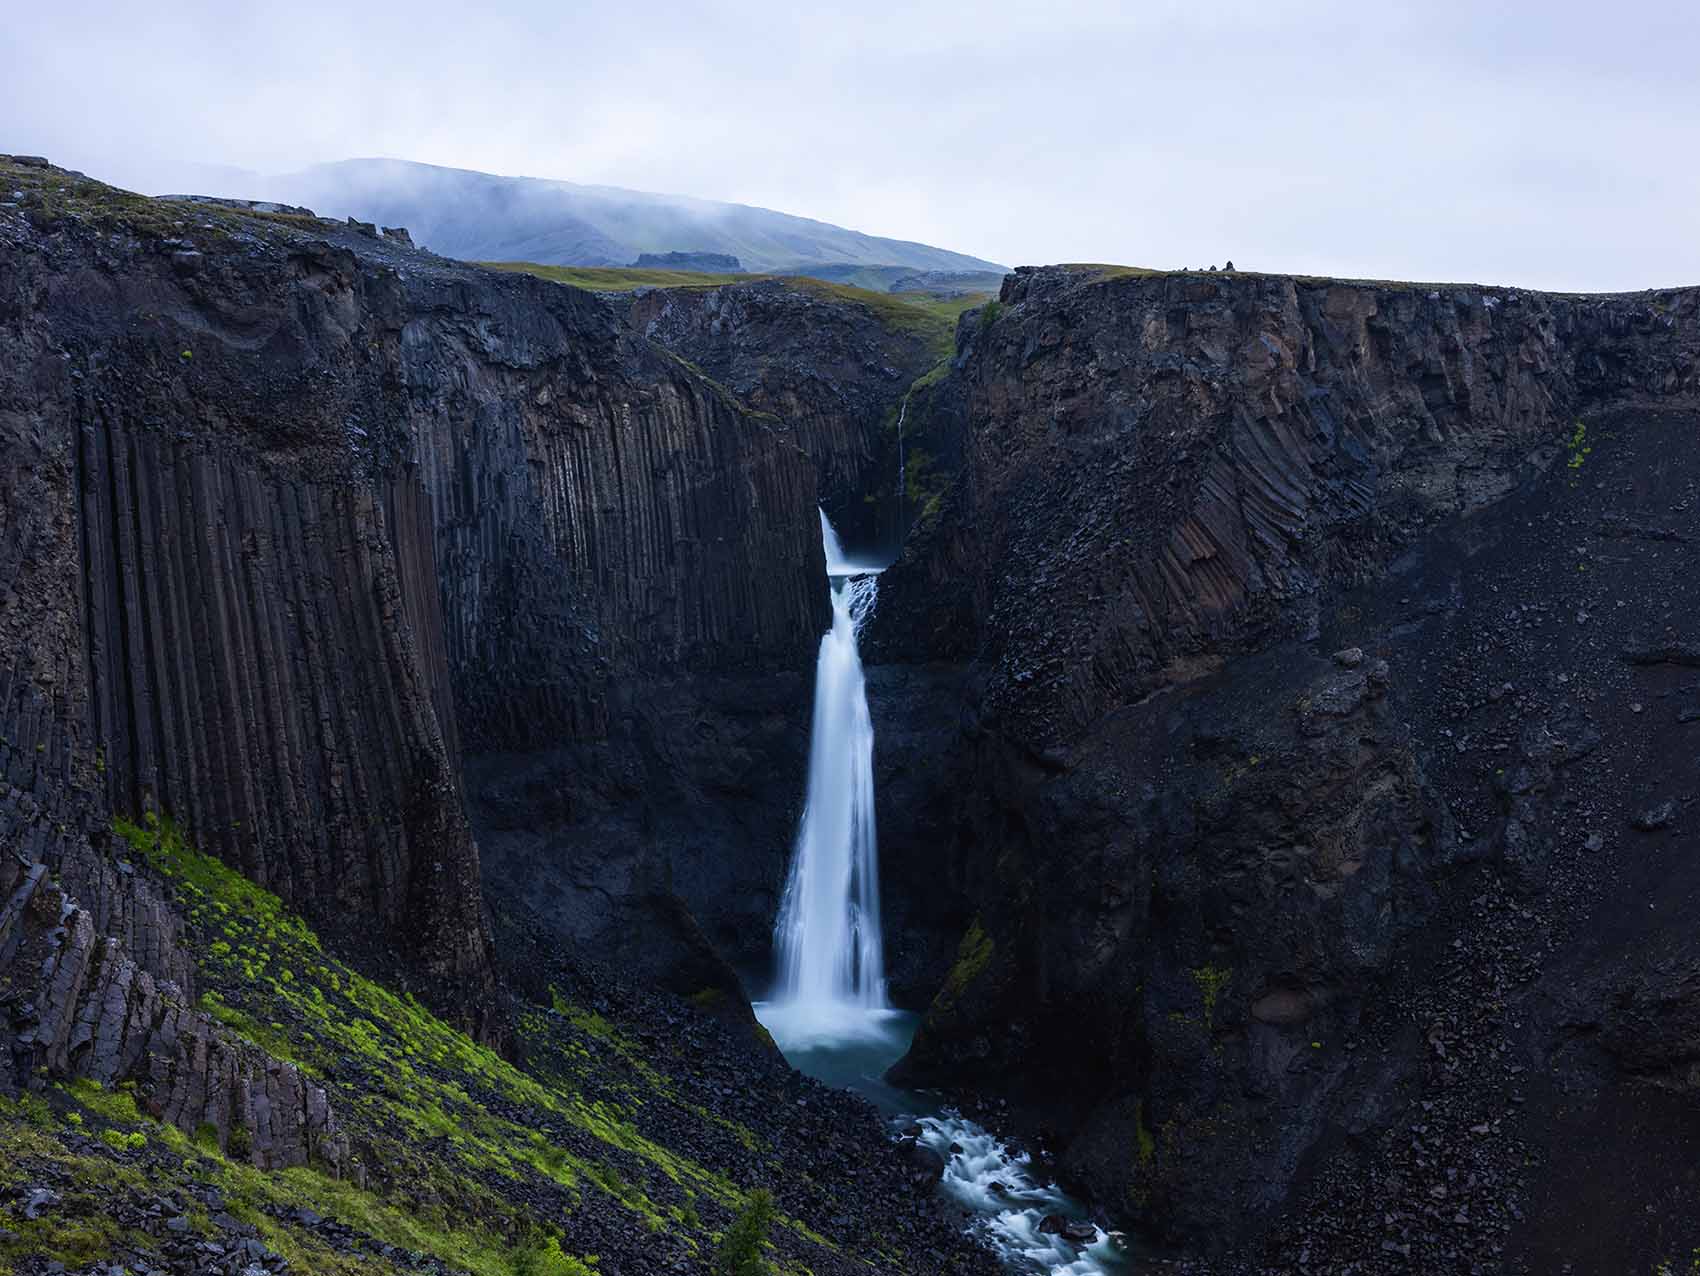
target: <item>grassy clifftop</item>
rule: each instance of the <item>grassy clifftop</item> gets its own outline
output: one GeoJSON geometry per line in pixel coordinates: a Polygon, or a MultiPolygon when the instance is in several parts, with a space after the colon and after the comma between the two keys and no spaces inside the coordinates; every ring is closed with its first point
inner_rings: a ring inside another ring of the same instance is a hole
{"type": "Polygon", "coordinates": [[[889,330],[922,336],[942,358],[952,348],[956,320],[964,311],[984,304],[990,293],[979,293],[945,298],[922,292],[880,292],[806,276],[705,273],[656,269],[555,266],[524,262],[484,262],[479,264],[497,270],[527,274],[592,291],[629,292],[644,288],[701,290],[776,281],[823,300],[862,306],[889,330]]]}

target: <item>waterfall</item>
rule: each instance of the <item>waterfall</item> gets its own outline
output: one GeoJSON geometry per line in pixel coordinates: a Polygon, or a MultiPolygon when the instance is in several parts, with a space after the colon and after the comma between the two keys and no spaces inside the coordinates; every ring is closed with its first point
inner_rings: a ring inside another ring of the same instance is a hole
{"type": "Polygon", "coordinates": [[[858,631],[874,600],[878,568],[850,562],[824,513],[820,517],[832,598],[833,626],[822,640],[818,657],[806,801],[775,932],[780,977],[771,1006],[790,1020],[806,1021],[814,1032],[854,1031],[857,1018],[887,1009],[880,920],[872,758],[873,733],[857,644],[858,631]]]}

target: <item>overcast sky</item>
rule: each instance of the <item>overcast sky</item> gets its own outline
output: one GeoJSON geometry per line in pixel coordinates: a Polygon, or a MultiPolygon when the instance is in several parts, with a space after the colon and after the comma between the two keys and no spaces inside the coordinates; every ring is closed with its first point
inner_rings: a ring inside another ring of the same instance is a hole
{"type": "Polygon", "coordinates": [[[1168,267],[1236,261],[1241,268],[1597,290],[1700,281],[1700,6],[1689,3],[1524,3],[1074,2],[814,6],[790,2],[586,4],[555,0],[390,4],[61,1],[11,7],[0,64],[0,150],[32,152],[137,190],[178,187],[190,162],[281,172],[328,159],[381,155],[502,173],[597,182],[756,204],[1008,262],[1105,261],[1168,267]]]}

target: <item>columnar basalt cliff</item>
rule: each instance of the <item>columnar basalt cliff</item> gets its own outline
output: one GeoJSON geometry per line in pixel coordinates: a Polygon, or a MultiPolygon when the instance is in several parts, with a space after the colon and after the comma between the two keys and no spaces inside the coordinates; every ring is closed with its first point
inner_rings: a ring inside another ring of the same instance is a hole
{"type": "Polygon", "coordinates": [[[529,1247],[531,1222],[571,1217],[613,1271],[689,1266],[769,1174],[793,1220],[784,1260],[846,1271],[905,1234],[902,1270],[980,1272],[987,1262],[893,1175],[871,1111],[802,1083],[753,1034],[729,963],[763,960],[803,788],[811,659],[828,616],[816,503],[866,546],[915,522],[866,631],[892,987],[932,1003],[900,1078],[999,1094],[1109,1217],[1186,1249],[1214,1271],[1644,1268],[1700,1245],[1687,1139],[1700,1139],[1700,848],[1693,760],[1700,723],[1700,290],[1579,298],[1494,289],[1062,267],[1020,271],[962,324],[946,367],[930,313],[807,282],[767,280],[611,297],[416,252],[404,235],[281,209],[133,198],[54,167],[0,160],[0,1091],[33,1087],[59,1154],[90,1152],[81,1111],[106,1112],[105,1149],[129,1157],[147,1114],[253,1165],[378,1175],[421,1217],[444,1205],[529,1247]],[[899,412],[925,497],[895,516],[867,495],[894,483],[899,412]],[[503,1060],[339,959],[403,982],[457,1024],[515,1046],[503,1060]],[[842,1133],[866,1204],[830,1190],[842,1133]],[[499,969],[519,998],[503,1022],[499,969]]]}
{"type": "Polygon", "coordinates": [[[0,374],[5,466],[6,697],[0,715],[9,784],[7,833],[39,859],[116,813],[157,809],[177,818],[196,841],[295,903],[333,934],[375,932],[472,1002],[489,989],[477,850],[461,793],[461,753],[594,737],[608,729],[610,686],[629,676],[780,669],[804,663],[825,615],[810,463],[795,447],[671,357],[629,334],[606,303],[576,290],[445,262],[391,240],[298,217],[134,199],[56,169],[13,168],[25,196],[0,212],[6,363],[0,374]]]}
{"type": "MultiPolygon", "coordinates": [[[[1526,729],[1573,758],[1592,731],[1566,697],[1613,694],[1623,666],[1586,648],[1589,692],[1575,689],[1583,661],[1543,670],[1533,641],[1500,669],[1471,661],[1475,634],[1520,627],[1528,607],[1585,621],[1610,605],[1620,629],[1682,625],[1665,600],[1598,599],[1589,543],[1600,526],[1654,528],[1622,536],[1681,598],[1691,592],[1657,537],[1700,532],[1669,453],[1693,455],[1692,419],[1650,415],[1700,405],[1700,292],[1585,298],[1498,290],[1054,268],[1016,272],[997,304],[963,319],[956,362],[935,397],[964,424],[964,465],[937,518],[922,525],[884,581],[868,644],[884,662],[947,662],[963,669],[957,772],[935,790],[958,833],[935,851],[939,879],[964,881],[974,920],[900,1076],[987,1084],[1019,1098],[1058,1136],[1063,1165],[1119,1215],[1172,1240],[1223,1247],[1288,1206],[1313,1223],[1273,1233],[1274,1257],[1379,1261],[1381,1240],[1444,1265],[1446,1244],[1507,1245],[1522,1179],[1507,1150],[1447,1207],[1473,1221],[1433,1234],[1342,1221],[1327,1131],[1374,1137],[1415,1093],[1439,1113],[1421,1043],[1462,1037],[1460,994],[1503,1007],[1521,949],[1483,936],[1539,930],[1529,900],[1556,901],[1542,918],[1590,905],[1580,847],[1501,799],[1511,766],[1491,742],[1526,729]],[[1468,994],[1435,982],[1443,955],[1481,959],[1468,994]]],[[[1429,1183],[1387,1154],[1359,1176],[1420,1196],[1429,1183]]],[[[1552,1036],[1481,1047],[1483,1059],[1551,1049],[1552,1036]]],[[[1498,1072],[1467,1093],[1503,1108],[1514,1085],[1498,1072]]],[[[1559,784],[1510,788],[1545,811],[1559,784]]]]}
{"type": "Polygon", "coordinates": [[[1584,405],[1692,394],[1696,351],[1692,290],[1625,298],[1573,298],[1514,291],[1296,280],[1288,277],[1115,274],[1059,267],[1015,272],[997,305],[968,317],[952,388],[971,426],[955,510],[887,583],[915,594],[881,613],[874,638],[900,623],[907,650],[997,658],[990,698],[1036,748],[1193,671],[1192,664],[1279,629],[1301,633],[1315,613],[1318,588],[1370,579],[1419,528],[1484,507],[1556,457],[1584,405]],[[962,601],[972,626],[940,623],[939,589],[962,601]],[[1098,605],[1054,616],[1044,603],[1086,589],[1098,605]],[[931,611],[919,630],[901,615],[931,611]]]}

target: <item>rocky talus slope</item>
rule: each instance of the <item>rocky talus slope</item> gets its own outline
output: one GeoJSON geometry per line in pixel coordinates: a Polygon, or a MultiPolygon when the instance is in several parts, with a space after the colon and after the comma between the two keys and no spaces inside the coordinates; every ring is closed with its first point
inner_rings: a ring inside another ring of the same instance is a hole
{"type": "Polygon", "coordinates": [[[900,1075],[915,1081],[970,1080],[1018,1098],[1059,1163],[1113,1215],[1181,1247],[1216,1252],[1219,1271],[1624,1271],[1688,1252],[1696,1202],[1676,1150],[1695,1110],[1692,990],[1700,952],[1669,910],[1686,900],[1695,756],[1683,674],[1700,608],[1689,554],[1700,533],[1700,292],[1564,298],[1509,290],[1055,268],[1016,272],[997,304],[964,319],[954,366],[934,395],[963,425],[963,465],[943,506],[884,579],[868,646],[913,679],[955,675],[957,738],[930,792],[942,811],[932,879],[955,884],[976,916],[900,1075]],[[1559,1139],[1600,1129],[1607,1112],[1622,1118],[1619,1148],[1577,1157],[1559,1139]]]}
{"type": "MultiPolygon", "coordinates": [[[[53,948],[42,991],[16,981],[34,966],[10,962],[0,994],[15,1015],[19,995],[38,998],[34,1026],[12,1042],[11,1058],[42,1062],[0,1090],[0,1271],[39,1276],[58,1271],[220,1274],[473,1273],[477,1276],[630,1276],[709,1271],[718,1241],[758,1187],[772,1190],[777,1209],[768,1256],[783,1272],[850,1273],[867,1269],[986,1276],[996,1270],[901,1167],[871,1106],[802,1078],[747,1032],[558,949],[547,930],[521,914],[498,914],[501,950],[524,975],[510,1030],[518,1059],[511,1062],[340,960],[275,897],[187,845],[173,825],[118,823],[114,868],[173,909],[193,938],[188,985],[124,988],[133,971],[116,943],[90,947],[87,917],[71,906],[57,935],[26,920],[25,957],[53,948]]],[[[38,880],[25,911],[43,914],[50,886],[38,880]]]]}
{"type": "Polygon", "coordinates": [[[88,868],[99,880],[99,901],[119,905],[128,916],[102,918],[100,907],[85,908],[48,875],[47,865],[10,858],[0,864],[0,980],[12,1019],[11,1049],[0,1060],[0,1088],[16,1090],[37,1075],[90,1081],[97,1087],[144,1087],[151,1116],[181,1132],[201,1132],[213,1147],[246,1149],[253,1164],[266,1169],[306,1164],[311,1160],[340,1173],[350,1155],[323,1087],[304,1079],[299,1069],[220,1029],[212,1015],[198,1008],[194,970],[181,917],[148,879],[133,881],[135,868],[102,860],[88,868]],[[138,961],[109,925],[143,948],[138,961]],[[170,971],[157,979],[149,968],[170,971]]]}

